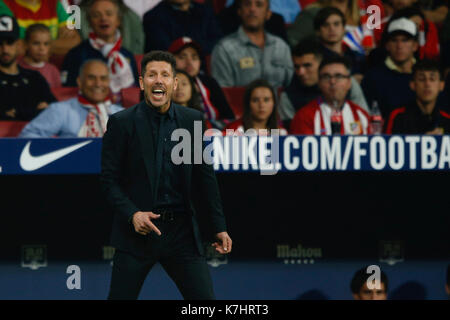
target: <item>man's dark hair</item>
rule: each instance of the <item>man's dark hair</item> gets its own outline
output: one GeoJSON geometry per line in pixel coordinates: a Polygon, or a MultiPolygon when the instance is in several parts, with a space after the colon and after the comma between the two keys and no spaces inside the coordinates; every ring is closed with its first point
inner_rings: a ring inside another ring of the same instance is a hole
{"type": "Polygon", "coordinates": [[[162,51],[156,50],[154,51],[150,51],[149,53],[145,54],[141,62],[141,75],[144,76],[147,64],[150,62],[155,61],[163,61],[168,63],[171,65],[174,77],[176,74],[176,61],[174,55],[169,52],[165,51],[162,51]]]}
{"type": "Polygon", "coordinates": [[[317,32],[319,30],[321,26],[325,24],[326,20],[332,15],[337,15],[341,18],[343,26],[347,25],[346,24],[346,19],[343,13],[338,9],[334,7],[324,7],[324,8],[320,10],[317,14],[314,19],[314,28],[317,32]]]}
{"type": "MultiPolygon", "coordinates": [[[[367,266],[355,272],[355,273],[351,281],[350,286],[351,292],[354,294],[359,294],[360,291],[364,284],[372,274],[368,274],[367,271],[368,266],[367,266]]],[[[385,290],[387,293],[388,289],[388,279],[386,275],[383,271],[380,270],[380,282],[384,284],[385,290]]]]}
{"type": "Polygon", "coordinates": [[[319,73],[321,69],[327,65],[334,64],[341,64],[345,66],[345,67],[348,71],[350,74],[352,66],[351,63],[351,62],[347,57],[341,56],[340,56],[336,54],[325,58],[322,61],[319,67],[319,73]]]}
{"type": "Polygon", "coordinates": [[[37,23],[38,24],[33,24],[26,28],[25,36],[24,40],[27,41],[29,41],[30,40],[33,33],[36,32],[46,32],[50,33],[50,31],[49,27],[43,24],[37,23]]]}
{"type": "Polygon", "coordinates": [[[274,107],[272,113],[267,121],[267,129],[278,129],[278,119],[277,94],[274,88],[267,80],[263,79],[258,79],[251,82],[246,88],[244,95],[244,110],[242,118],[244,129],[245,130],[252,128],[252,121],[250,104],[251,98],[253,91],[257,88],[266,88],[270,90],[272,94],[273,102],[274,100],[274,107]]]}
{"type": "Polygon", "coordinates": [[[301,57],[307,54],[313,54],[317,60],[322,60],[323,56],[323,52],[321,47],[318,41],[314,39],[305,39],[299,43],[293,48],[292,52],[292,56],[295,57],[301,57]]]}
{"type": "Polygon", "coordinates": [[[416,63],[414,65],[412,69],[412,78],[414,79],[416,75],[419,71],[429,71],[438,72],[439,76],[439,78],[441,81],[445,78],[438,62],[433,60],[427,59],[422,59],[424,60],[420,60],[416,63]]]}

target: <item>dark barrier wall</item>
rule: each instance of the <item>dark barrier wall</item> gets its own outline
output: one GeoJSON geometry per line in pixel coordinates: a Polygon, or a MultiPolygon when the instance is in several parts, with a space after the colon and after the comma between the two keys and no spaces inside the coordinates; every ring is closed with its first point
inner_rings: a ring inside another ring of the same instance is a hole
{"type": "MultiPolygon", "coordinates": [[[[279,173],[273,176],[262,176],[256,173],[217,173],[230,233],[234,241],[233,259],[277,259],[302,257],[315,258],[377,258],[386,247],[382,241],[396,241],[401,244],[400,254],[406,258],[447,259],[450,251],[449,218],[450,199],[448,190],[449,172],[337,172],[317,173],[279,173]]],[[[46,244],[48,259],[102,259],[102,247],[108,244],[111,216],[101,193],[98,175],[31,175],[27,176],[0,176],[1,203],[0,244],[2,260],[20,260],[22,245],[46,244]]]]}

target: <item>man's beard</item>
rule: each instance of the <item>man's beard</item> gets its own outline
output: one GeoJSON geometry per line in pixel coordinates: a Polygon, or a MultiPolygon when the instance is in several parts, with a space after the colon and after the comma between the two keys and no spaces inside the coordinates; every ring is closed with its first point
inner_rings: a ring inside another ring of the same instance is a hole
{"type": "Polygon", "coordinates": [[[13,57],[8,61],[6,61],[1,58],[0,59],[0,66],[6,68],[10,67],[16,60],[17,56],[17,55],[13,57]]]}

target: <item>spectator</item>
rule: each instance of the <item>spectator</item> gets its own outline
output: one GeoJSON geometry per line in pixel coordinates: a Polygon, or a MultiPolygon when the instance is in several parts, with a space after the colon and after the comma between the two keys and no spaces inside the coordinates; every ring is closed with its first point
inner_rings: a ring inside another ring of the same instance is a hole
{"type": "Polygon", "coordinates": [[[349,135],[368,134],[370,121],[368,113],[359,106],[346,99],[348,92],[351,88],[350,71],[350,63],[345,57],[333,56],[322,61],[319,67],[319,87],[321,92],[321,96],[300,109],[295,115],[291,123],[290,133],[295,134],[301,134],[328,135],[334,133],[349,135]],[[335,133],[332,127],[331,118],[333,111],[340,113],[340,129],[335,133]]]}
{"type": "Polygon", "coordinates": [[[17,62],[19,41],[19,27],[16,19],[8,15],[1,15],[0,18],[0,48],[0,98],[0,120],[8,120],[29,121],[41,111],[47,107],[49,103],[56,101],[45,78],[38,72],[20,67],[17,62]]]}
{"type": "Polygon", "coordinates": [[[209,76],[201,70],[202,52],[200,45],[198,43],[187,37],[183,37],[174,41],[170,46],[168,51],[174,54],[178,68],[187,72],[190,76],[194,78],[196,86],[201,98],[201,106],[206,118],[215,128],[222,129],[229,121],[234,119],[234,115],[221,88],[215,79],[209,76]]]}
{"type": "Polygon", "coordinates": [[[230,35],[221,40],[216,46],[213,51],[211,60],[212,74],[222,87],[243,86],[248,85],[251,81],[261,78],[268,80],[271,85],[275,87],[287,86],[291,80],[293,72],[293,66],[290,51],[288,45],[280,38],[264,31],[264,24],[270,16],[269,4],[269,0],[241,0],[238,12],[241,19],[242,23],[237,32],[230,35]]]}
{"type": "Polygon", "coordinates": [[[387,300],[388,283],[388,279],[386,275],[382,270],[380,273],[380,289],[369,289],[367,283],[371,274],[367,272],[367,267],[365,267],[357,271],[356,271],[351,281],[350,287],[354,300],[387,300]]]}
{"type": "Polygon", "coordinates": [[[56,66],[47,62],[49,55],[51,39],[50,30],[46,25],[40,24],[33,24],[27,28],[25,36],[26,55],[19,59],[18,64],[24,68],[40,72],[42,76],[46,79],[50,87],[61,87],[61,80],[60,73],[56,66]]]}
{"type": "MultiPolygon", "coordinates": [[[[120,26],[119,28],[122,35],[122,46],[134,54],[144,54],[145,37],[142,22],[138,15],[129,6],[125,5],[123,0],[117,0],[117,3],[120,9],[120,26]]],[[[89,34],[92,30],[89,28],[89,24],[87,16],[87,9],[95,0],[83,0],[80,5],[81,9],[81,28],[79,31],[82,38],[84,40],[89,38],[89,34]]]]}
{"type": "MultiPolygon", "coordinates": [[[[228,7],[222,10],[218,15],[218,17],[223,34],[226,36],[233,33],[237,31],[241,23],[241,20],[238,14],[238,9],[240,0],[236,0],[228,7]]],[[[285,21],[282,15],[271,11],[270,17],[269,17],[264,26],[266,31],[274,35],[279,37],[287,43],[287,34],[285,25],[285,21]]]]}
{"type": "Polygon", "coordinates": [[[256,129],[259,135],[267,135],[273,133],[269,130],[278,129],[280,130],[279,134],[286,135],[287,131],[279,125],[278,117],[276,91],[267,80],[257,79],[249,84],[246,89],[244,96],[244,112],[242,118],[231,123],[225,129],[234,130],[235,134],[242,135],[249,129],[256,129]]]}
{"type": "Polygon", "coordinates": [[[415,92],[416,97],[414,101],[406,106],[393,110],[390,115],[386,131],[387,134],[446,134],[450,133],[450,114],[435,106],[439,94],[444,88],[444,83],[442,73],[437,63],[429,60],[423,60],[416,63],[413,68],[412,78],[410,84],[411,89],[415,92]]]}
{"type": "Polygon", "coordinates": [[[52,40],[50,52],[57,55],[64,55],[72,48],[80,43],[80,38],[76,30],[72,30],[66,27],[69,16],[62,5],[59,0],[31,0],[0,0],[0,15],[4,14],[15,17],[20,27],[20,39],[24,39],[26,27],[35,23],[39,23],[47,25],[51,32],[52,40]]]}
{"type": "Polygon", "coordinates": [[[209,55],[217,41],[221,38],[222,34],[216,17],[211,7],[206,5],[189,0],[164,0],[144,15],[144,29],[146,36],[146,52],[153,50],[167,50],[172,42],[177,39],[184,36],[190,37],[200,44],[204,51],[205,55],[209,55]]]}
{"type": "Polygon", "coordinates": [[[412,68],[416,61],[414,54],[418,48],[416,24],[405,17],[390,21],[387,27],[387,40],[385,45],[388,55],[384,62],[368,70],[365,75],[361,85],[369,105],[373,105],[376,100],[381,111],[383,118],[387,119],[391,111],[399,106],[407,104],[414,99],[414,93],[410,88],[409,83],[412,77],[412,68]]]}
{"type": "Polygon", "coordinates": [[[291,24],[287,31],[289,43],[293,48],[302,40],[314,35],[314,18],[321,9],[329,6],[337,8],[344,14],[346,22],[346,28],[350,38],[343,39],[349,44],[354,44],[352,49],[360,51],[368,51],[381,40],[381,30],[377,29],[369,30],[366,25],[368,18],[367,8],[372,5],[378,6],[380,10],[380,18],[382,21],[385,17],[383,4],[381,0],[318,0],[309,5],[299,13],[293,24],[291,24]],[[360,40],[356,41],[357,37],[360,40]]]}
{"type": "MultiPolygon", "coordinates": [[[[414,5],[414,0],[392,0],[393,10],[393,14],[387,19],[394,20],[403,17],[410,19],[416,24],[418,32],[419,51],[417,57],[421,59],[438,59],[440,54],[438,30],[435,24],[431,21],[427,20],[424,13],[418,5],[414,5]]],[[[384,30],[386,24],[381,24],[382,30],[384,30]]]]}
{"type": "MultiPolygon", "coordinates": [[[[297,111],[306,104],[320,96],[320,90],[318,85],[319,81],[319,66],[322,60],[323,54],[320,46],[316,41],[304,40],[295,47],[292,53],[295,71],[295,74],[290,85],[281,93],[280,102],[280,116],[284,123],[285,127],[289,127],[292,119],[297,111]]],[[[352,76],[351,81],[351,87],[348,99],[354,103],[360,106],[367,111],[368,106],[361,88],[357,81],[352,76]]]]}
{"type": "Polygon", "coordinates": [[[106,125],[109,115],[114,113],[123,109],[122,107],[112,104],[108,97],[109,93],[109,74],[108,67],[102,60],[87,60],[82,66],[77,81],[80,92],[79,96],[65,101],[53,103],[43,112],[24,127],[19,137],[34,138],[39,138],[62,137],[66,138],[83,137],[101,137],[106,129],[106,125]]]}
{"type": "Polygon", "coordinates": [[[359,82],[363,79],[365,54],[359,53],[350,49],[343,41],[345,33],[345,26],[346,22],[345,17],[341,11],[334,7],[325,7],[318,12],[314,20],[314,27],[321,45],[325,57],[333,55],[346,56],[351,61],[352,69],[352,74],[359,82]]]}
{"type": "Polygon", "coordinates": [[[203,111],[200,105],[200,96],[198,92],[195,87],[195,83],[193,78],[189,74],[183,70],[177,69],[176,74],[178,81],[177,88],[173,92],[172,96],[172,100],[176,103],[180,105],[199,110],[199,111],[203,112],[203,111]]]}
{"type": "Polygon", "coordinates": [[[92,31],[89,36],[89,39],[84,40],[80,45],[72,49],[65,57],[61,73],[63,85],[73,87],[77,85],[77,79],[80,68],[84,61],[92,59],[99,59],[107,63],[110,71],[110,84],[111,90],[115,97],[114,101],[118,101],[119,94],[121,89],[137,85],[137,69],[133,54],[122,46],[122,37],[119,29],[121,12],[117,0],[100,0],[91,2],[87,8],[87,15],[92,31]]]}

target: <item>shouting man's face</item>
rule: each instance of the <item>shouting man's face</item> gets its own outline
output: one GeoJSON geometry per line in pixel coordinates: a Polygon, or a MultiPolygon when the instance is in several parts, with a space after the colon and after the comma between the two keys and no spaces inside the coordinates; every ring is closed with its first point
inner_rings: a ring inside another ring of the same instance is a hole
{"type": "Polygon", "coordinates": [[[170,63],[163,61],[151,61],[146,65],[145,72],[139,79],[141,90],[144,90],[145,98],[146,103],[156,108],[160,112],[166,112],[170,106],[172,94],[177,87],[177,79],[175,76],[174,71],[170,63]]]}

